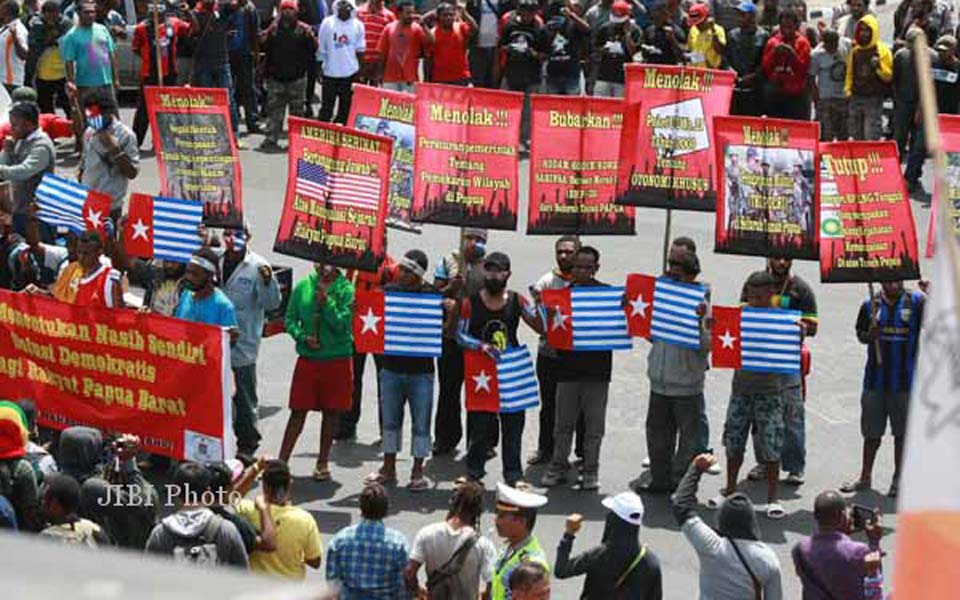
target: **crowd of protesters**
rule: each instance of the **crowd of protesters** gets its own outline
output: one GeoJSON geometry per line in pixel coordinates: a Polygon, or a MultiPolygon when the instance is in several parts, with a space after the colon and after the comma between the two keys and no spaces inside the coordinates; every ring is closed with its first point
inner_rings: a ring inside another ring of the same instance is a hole
{"type": "MultiPolygon", "coordinates": [[[[537,511],[548,499],[530,490],[570,483],[580,492],[597,491],[612,367],[611,352],[558,351],[541,342],[536,362],[541,394],[540,435],[528,465],[544,467],[540,481],[526,483],[521,452],[525,415],[470,412],[462,420],[463,350],[494,354],[517,345],[520,322],[542,335],[554,307],[543,305],[542,290],[600,285],[601,252],[569,235],[555,241],[555,265],[530,287],[531,299],[515,291],[509,255],[489,251],[484,229],[464,228],[460,249],[438,259],[430,281],[430,258],[420,250],[410,250],[371,277],[320,264],[291,290],[285,324],[298,356],[290,392],[290,414],[276,460],[264,458],[258,426],[256,368],[265,313],[282,303],[276,273],[250,246],[250,231],[203,231],[204,245],[186,265],[129,257],[125,250],[123,209],[148,130],[142,86],[188,84],[229,89],[233,132],[264,133],[263,151],[280,150],[285,114],[302,115],[346,123],[354,82],[410,92],[417,81],[508,89],[526,94],[521,147],[529,140],[530,93],[623,97],[625,63],[685,64],[737,72],[731,113],[820,120],[822,139],[876,140],[890,132],[900,148],[908,184],[919,195],[924,153],[912,42],[919,30],[935,41],[931,57],[941,113],[960,111],[960,73],[952,5],[930,0],[905,0],[895,14],[894,37],[887,45],[866,0],[850,0],[831,22],[808,23],[805,3],[680,4],[677,0],[598,1],[472,0],[465,5],[343,0],[282,0],[277,3],[205,1],[164,7],[159,36],[150,17],[133,26],[132,49],[141,59],[141,98],[131,127],[121,120],[118,105],[117,39],[127,36],[125,19],[105,0],[65,6],[51,0],[31,10],[14,2],[0,3],[0,78],[13,100],[0,159],[0,180],[11,182],[11,202],[0,205],[0,287],[106,309],[133,308],[222,327],[230,332],[237,460],[169,465],[173,484],[156,490],[141,469],[151,462],[131,435],[106,440],[96,428],[72,427],[41,443],[33,402],[0,402],[0,523],[83,547],[114,545],[170,556],[181,562],[230,565],[299,580],[321,566],[346,598],[394,598],[427,593],[435,597],[546,598],[551,580],[585,574],[584,597],[660,598],[664,593],[658,558],[640,539],[644,495],[670,494],[677,522],[699,558],[702,598],[781,598],[781,564],[760,535],[753,505],[736,487],[751,432],[757,464],[747,477],[767,481],[766,517],[783,519],[778,486],[805,483],[804,377],[736,371],[723,432],[727,479],[721,494],[705,504],[718,512],[714,529],[695,512],[700,475],[721,472],[710,452],[704,397],[711,324],[709,298],[698,310],[702,347],[692,350],[655,342],[649,353],[648,472],[603,502],[608,511],[601,545],[571,556],[582,518],[571,514],[551,566],[534,532],[537,511]],[[353,349],[354,291],[365,286],[444,296],[444,346],[439,360],[376,356],[383,463],[365,479],[358,522],[332,535],[324,550],[315,519],[295,504],[289,461],[310,411],[324,414],[313,479],[332,479],[332,443],[355,438],[366,357],[353,349]],[[454,453],[465,437],[465,476],[456,481],[446,518],[419,531],[412,542],[385,524],[402,444],[404,410],[410,404],[412,470],[404,494],[431,488],[428,457],[454,453]],[[78,179],[112,198],[104,233],[65,234],[35,218],[33,200],[42,175],[56,171],[58,138],[73,140],[80,155],[78,179]],[[504,465],[495,508],[497,534],[508,542],[501,552],[479,532],[486,464],[498,448],[504,465]],[[893,100],[888,124],[882,108],[893,100]],[[176,510],[162,517],[165,502],[176,510]]],[[[887,494],[897,496],[906,413],[925,296],[888,281],[877,296],[864,301],[853,328],[867,352],[862,404],[863,464],[858,477],[815,498],[816,533],[793,549],[794,567],[809,598],[872,598],[879,580],[880,515],[852,512],[841,495],[870,488],[877,450],[890,422],[897,466],[887,494]],[[853,529],[865,531],[869,545],[848,538],[853,529]]],[[[786,258],[773,257],[743,283],[742,303],[800,310],[803,336],[817,334],[817,299],[786,258]]],[[[678,237],[669,249],[667,278],[703,283],[695,240],[678,237]]]]}

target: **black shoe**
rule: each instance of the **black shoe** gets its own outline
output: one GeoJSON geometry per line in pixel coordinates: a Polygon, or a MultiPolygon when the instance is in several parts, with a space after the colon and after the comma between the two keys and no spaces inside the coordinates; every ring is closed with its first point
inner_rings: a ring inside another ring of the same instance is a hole
{"type": "Polygon", "coordinates": [[[542,465],[548,464],[551,460],[552,457],[548,454],[541,451],[537,451],[527,460],[527,464],[531,466],[542,465]]]}
{"type": "Polygon", "coordinates": [[[249,452],[242,450],[238,450],[235,457],[243,464],[244,468],[248,468],[256,462],[255,453],[255,449],[253,452],[249,452]]]}
{"type": "Polygon", "coordinates": [[[258,134],[262,133],[262,129],[258,124],[254,123],[255,124],[247,125],[246,130],[248,135],[253,134],[258,134]]]}
{"type": "Polygon", "coordinates": [[[497,457],[497,453],[496,449],[492,448],[488,448],[486,452],[486,456],[487,460],[491,460],[497,457]]]}
{"type": "Polygon", "coordinates": [[[356,430],[349,429],[345,429],[336,432],[334,436],[334,441],[355,441],[357,438],[356,430]]]}
{"type": "Polygon", "coordinates": [[[444,456],[454,454],[456,450],[456,446],[447,446],[434,444],[432,451],[432,455],[436,457],[439,456],[444,456]]]}

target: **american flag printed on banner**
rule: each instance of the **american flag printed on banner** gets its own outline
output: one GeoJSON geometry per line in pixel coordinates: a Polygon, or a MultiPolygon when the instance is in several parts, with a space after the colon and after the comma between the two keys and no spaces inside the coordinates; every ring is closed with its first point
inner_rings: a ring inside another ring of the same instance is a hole
{"type": "Polygon", "coordinates": [[[111,205],[111,199],[109,195],[92,190],[79,183],[48,173],[44,174],[36,191],[36,197],[39,208],[37,215],[40,220],[52,226],[66,228],[75,233],[81,233],[88,230],[104,231],[106,220],[109,216],[111,205]]]}
{"type": "Polygon", "coordinates": [[[553,290],[544,290],[541,294],[543,304],[551,314],[547,326],[547,341],[553,348],[582,351],[632,350],[632,339],[628,333],[626,316],[621,305],[625,287],[619,286],[583,286],[553,290]]]}
{"type": "Polygon", "coordinates": [[[346,207],[374,211],[379,211],[381,187],[381,182],[376,176],[347,173],[335,173],[320,165],[310,163],[302,159],[298,159],[295,192],[305,196],[324,200],[334,207],[346,207]]]}
{"type": "Polygon", "coordinates": [[[770,308],[743,307],[714,307],[712,330],[712,366],[720,368],[732,368],[760,372],[791,374],[799,374],[801,370],[801,339],[799,322],[801,318],[801,311],[770,308]]]}
{"type": "Polygon", "coordinates": [[[691,349],[698,349],[700,345],[700,319],[696,311],[705,301],[706,289],[703,285],[680,282],[666,277],[658,277],[655,282],[651,331],[651,339],[691,349]]]}
{"type": "Polygon", "coordinates": [[[130,198],[124,236],[126,249],[129,254],[145,258],[152,258],[181,263],[188,262],[192,254],[201,248],[202,242],[198,231],[203,217],[203,201],[161,197],[153,197],[142,194],[133,194],[130,198]]]}
{"type": "Polygon", "coordinates": [[[509,413],[521,411],[536,407],[539,403],[539,392],[532,355],[526,345],[501,351],[496,361],[480,350],[468,350],[464,354],[465,403],[468,411],[509,413]]]}
{"type": "Polygon", "coordinates": [[[374,290],[357,292],[354,319],[354,341],[357,352],[414,357],[437,357],[441,355],[443,313],[442,298],[439,294],[415,293],[393,291],[374,290]]]}

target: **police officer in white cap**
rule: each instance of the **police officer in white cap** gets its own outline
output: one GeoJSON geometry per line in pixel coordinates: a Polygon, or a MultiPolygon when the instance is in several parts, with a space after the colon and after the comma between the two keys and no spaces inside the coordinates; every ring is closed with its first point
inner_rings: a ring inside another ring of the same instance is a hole
{"type": "Polygon", "coordinates": [[[555,576],[560,579],[586,574],[581,598],[629,598],[662,599],[662,577],[658,559],[647,547],[639,543],[639,532],[644,510],[642,499],[634,492],[623,492],[614,496],[605,498],[602,503],[609,511],[607,515],[601,544],[574,557],[570,556],[575,537],[581,526],[582,516],[578,514],[569,515],[566,520],[565,532],[558,546],[554,571],[555,576]]]}
{"type": "Polygon", "coordinates": [[[509,600],[511,595],[508,583],[512,571],[519,565],[525,562],[539,562],[549,573],[549,564],[545,553],[533,533],[538,509],[547,503],[547,498],[541,495],[513,488],[502,483],[497,483],[496,526],[498,535],[507,540],[507,546],[503,551],[496,564],[492,588],[492,600],[509,600]]]}

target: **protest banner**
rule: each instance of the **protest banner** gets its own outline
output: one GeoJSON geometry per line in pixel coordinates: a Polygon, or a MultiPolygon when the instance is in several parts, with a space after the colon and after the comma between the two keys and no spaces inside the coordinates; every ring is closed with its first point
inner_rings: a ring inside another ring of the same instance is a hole
{"type": "Polygon", "coordinates": [[[393,141],[389,138],[333,124],[292,117],[288,119],[289,141],[287,187],[284,205],[274,247],[276,252],[317,262],[367,271],[376,271],[385,257],[385,235],[386,201],[390,172],[390,161],[393,141]]]}
{"type": "Polygon", "coordinates": [[[394,140],[391,161],[389,191],[387,202],[386,226],[419,234],[422,228],[411,221],[410,213],[413,196],[414,178],[414,95],[355,83],[348,122],[356,129],[388,137],[394,140]]]}
{"type": "Polygon", "coordinates": [[[0,290],[0,389],[16,390],[16,397],[34,400],[38,408],[38,425],[58,429],[84,424],[108,432],[139,434],[145,451],[181,460],[218,461],[233,455],[232,406],[229,390],[231,378],[228,335],[221,328],[137,311],[74,306],[38,295],[18,294],[0,290]]]}
{"type": "Polygon", "coordinates": [[[204,224],[209,227],[241,229],[243,225],[241,167],[231,124],[228,90],[216,88],[170,87],[145,87],[145,95],[161,188],[160,196],[204,201],[204,224]]]}
{"type": "Polygon", "coordinates": [[[819,136],[819,123],[748,117],[716,117],[713,122],[718,184],[716,210],[715,251],[719,253],[785,257],[814,260],[818,258],[817,238],[818,224],[816,172],[816,152],[819,136]]]}
{"type": "Polygon", "coordinates": [[[531,99],[531,140],[528,217],[527,233],[533,235],[631,235],[635,234],[635,208],[614,204],[619,154],[618,144],[623,116],[622,102],[616,99],[570,96],[534,95],[531,99]]]}
{"type": "Polygon", "coordinates": [[[617,188],[617,204],[704,211],[715,211],[716,185],[711,129],[713,116],[728,114],[735,77],[735,72],[675,66],[640,64],[626,64],[625,109],[619,154],[620,167],[617,188]]]}
{"type": "Polygon", "coordinates": [[[508,230],[516,230],[518,210],[518,147],[522,102],[522,93],[432,84],[417,84],[415,119],[415,155],[416,173],[411,218],[418,222],[508,230]]]}
{"type": "MultiPolygon", "coordinates": [[[[946,184],[940,189],[941,178],[934,178],[935,187],[934,195],[946,201],[949,215],[952,221],[951,231],[960,236],[960,115],[938,115],[938,124],[946,162],[944,172],[943,182],[946,184]]],[[[929,258],[933,256],[935,245],[935,226],[938,210],[931,210],[928,222],[928,231],[925,255],[929,258]]]]}
{"type": "Polygon", "coordinates": [[[820,245],[821,281],[826,283],[887,281],[919,278],[918,248],[914,222],[904,181],[901,177],[896,143],[892,141],[874,142],[842,142],[821,144],[821,174],[820,245]]]}

